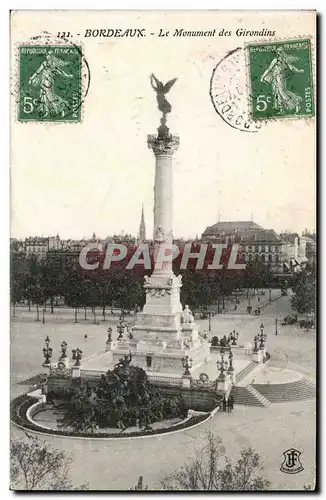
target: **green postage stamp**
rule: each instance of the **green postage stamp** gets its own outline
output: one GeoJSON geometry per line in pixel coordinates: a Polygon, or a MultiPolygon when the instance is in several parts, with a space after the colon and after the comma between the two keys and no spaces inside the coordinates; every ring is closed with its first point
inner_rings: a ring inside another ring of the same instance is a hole
{"type": "Polygon", "coordinates": [[[246,46],[251,92],[251,112],[254,120],[261,119],[289,117],[312,117],[315,113],[311,53],[311,43],[310,38],[290,41],[250,44],[246,46]]]}
{"type": "Polygon", "coordinates": [[[76,46],[32,45],[21,45],[19,49],[19,87],[18,120],[23,121],[73,122],[79,122],[81,118],[82,95],[81,82],[82,51],[80,47],[76,46]]]}

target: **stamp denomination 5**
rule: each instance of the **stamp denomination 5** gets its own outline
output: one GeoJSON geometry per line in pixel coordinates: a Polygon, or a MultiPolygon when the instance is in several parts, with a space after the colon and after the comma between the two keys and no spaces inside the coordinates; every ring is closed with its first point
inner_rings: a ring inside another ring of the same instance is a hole
{"type": "Polygon", "coordinates": [[[249,71],[252,116],[254,120],[282,117],[312,117],[315,113],[311,56],[311,39],[301,40],[252,44],[246,46],[249,71]]]}
{"type": "Polygon", "coordinates": [[[18,120],[27,121],[78,122],[81,118],[81,105],[82,101],[81,78],[82,56],[81,48],[77,46],[33,45],[21,45],[19,49],[19,89],[18,120]]]}

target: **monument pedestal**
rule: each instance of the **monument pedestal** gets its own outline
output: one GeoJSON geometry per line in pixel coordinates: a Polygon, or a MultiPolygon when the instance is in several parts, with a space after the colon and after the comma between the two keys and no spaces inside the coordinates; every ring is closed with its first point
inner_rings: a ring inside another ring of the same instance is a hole
{"type": "MultiPolygon", "coordinates": [[[[209,357],[209,343],[199,339],[197,325],[194,324],[190,331],[193,337],[189,337],[189,330],[181,327],[180,322],[180,314],[174,320],[179,323],[179,328],[168,328],[163,324],[161,316],[152,316],[153,324],[146,325],[146,329],[137,322],[133,329],[133,341],[127,341],[118,342],[112,352],[113,359],[116,364],[126,354],[132,353],[132,361],[134,365],[141,367],[149,373],[161,373],[182,377],[184,370],[183,363],[183,359],[187,357],[192,360],[192,367],[190,373],[205,363],[209,357]],[[136,334],[145,336],[135,341],[136,334]],[[190,340],[194,337],[194,341],[190,340]]],[[[144,318],[140,315],[141,320],[144,318]]]]}

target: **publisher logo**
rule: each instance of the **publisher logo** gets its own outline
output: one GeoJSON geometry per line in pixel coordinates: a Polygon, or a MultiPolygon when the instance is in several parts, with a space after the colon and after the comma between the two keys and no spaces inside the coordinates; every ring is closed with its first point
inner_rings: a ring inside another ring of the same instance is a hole
{"type": "Polygon", "coordinates": [[[295,474],[300,472],[305,469],[300,461],[300,458],[301,452],[293,448],[291,448],[283,453],[284,457],[284,460],[281,466],[280,470],[285,473],[290,474],[295,474]]]}

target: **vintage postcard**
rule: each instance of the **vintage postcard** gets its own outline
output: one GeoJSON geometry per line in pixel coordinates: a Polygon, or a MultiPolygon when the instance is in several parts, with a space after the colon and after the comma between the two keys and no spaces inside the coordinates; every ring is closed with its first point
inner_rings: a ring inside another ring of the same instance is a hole
{"type": "Polygon", "coordinates": [[[11,304],[11,414],[10,483],[11,490],[164,491],[306,491],[318,488],[316,440],[316,161],[316,13],[312,11],[39,11],[11,11],[11,135],[11,304]]]}

